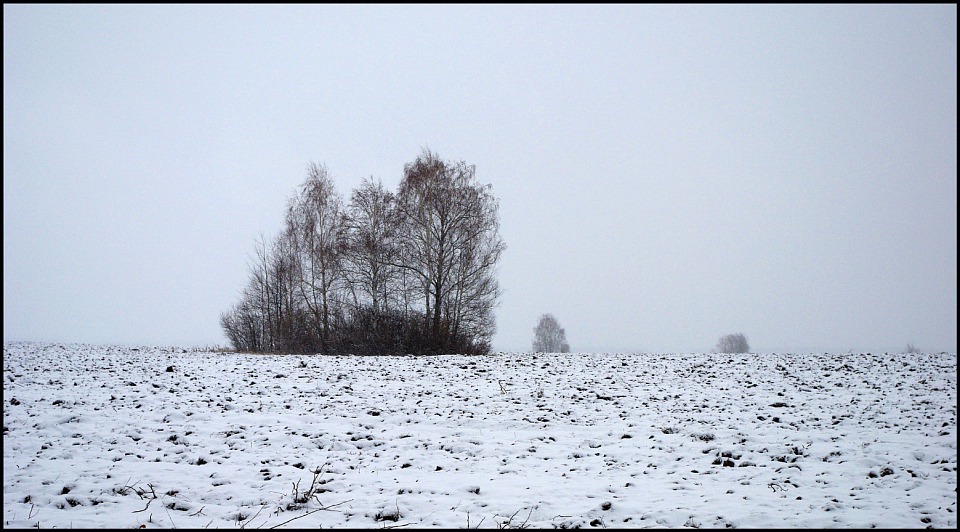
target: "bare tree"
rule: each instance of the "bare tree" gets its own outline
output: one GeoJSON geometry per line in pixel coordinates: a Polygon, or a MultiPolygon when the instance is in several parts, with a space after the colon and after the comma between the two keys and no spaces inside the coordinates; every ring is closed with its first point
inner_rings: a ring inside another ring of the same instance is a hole
{"type": "Polygon", "coordinates": [[[263,237],[257,242],[254,259],[249,263],[250,279],[237,306],[221,316],[221,325],[236,349],[273,352],[303,352],[310,350],[329,351],[333,319],[339,307],[343,237],[342,204],[324,167],[311,163],[307,177],[300,190],[289,202],[284,230],[268,245],[263,237]]]}
{"type": "Polygon", "coordinates": [[[242,292],[240,302],[229,311],[221,315],[221,325],[236,349],[255,352],[264,351],[279,352],[295,348],[298,325],[298,304],[294,291],[296,284],[295,267],[288,243],[282,234],[268,247],[263,237],[257,242],[256,257],[248,265],[251,276],[247,285],[242,292]]]}
{"type": "Polygon", "coordinates": [[[746,337],[741,333],[723,335],[719,340],[715,349],[719,353],[749,353],[750,349],[746,337]]]}
{"type": "Polygon", "coordinates": [[[461,189],[461,208],[469,214],[460,228],[454,234],[452,241],[455,251],[451,257],[451,290],[445,301],[444,317],[453,336],[465,335],[488,342],[495,332],[495,323],[492,310],[501,293],[494,269],[506,247],[499,236],[498,201],[491,195],[489,186],[474,186],[461,189]]]}
{"type": "Polygon", "coordinates": [[[479,344],[488,343],[494,331],[492,309],[498,302],[500,289],[493,273],[505,246],[499,235],[498,203],[489,191],[489,187],[478,184],[475,179],[475,167],[461,162],[452,163],[444,161],[427,149],[419,157],[405,167],[397,198],[397,211],[402,229],[400,253],[393,265],[413,275],[419,285],[425,323],[430,328],[435,348],[440,351],[453,348],[449,341],[464,334],[479,344]]]}
{"type": "Polygon", "coordinates": [[[349,283],[355,310],[367,305],[378,315],[391,306],[391,299],[398,299],[393,289],[397,276],[397,268],[392,265],[397,255],[397,234],[394,210],[394,195],[384,188],[379,180],[375,182],[371,178],[363,181],[358,189],[353,191],[345,219],[346,238],[344,270],[349,283]]]}
{"type": "Polygon", "coordinates": [[[568,353],[570,348],[565,336],[565,329],[561,327],[558,320],[550,313],[541,315],[538,324],[534,329],[533,352],[556,353],[568,353]]]}
{"type": "Polygon", "coordinates": [[[298,263],[294,251],[293,243],[287,234],[282,233],[274,239],[269,254],[265,256],[267,269],[266,279],[268,314],[268,331],[272,352],[286,352],[300,350],[300,344],[297,337],[300,333],[298,326],[300,305],[296,292],[299,284],[298,263]]]}
{"type": "Polygon", "coordinates": [[[301,300],[312,315],[321,352],[327,353],[330,349],[332,322],[340,308],[340,299],[344,277],[343,264],[343,251],[345,247],[345,219],[342,199],[336,192],[326,167],[311,163],[308,167],[308,175],[300,190],[300,194],[292,200],[288,208],[286,230],[297,264],[298,292],[301,300]]]}
{"type": "Polygon", "coordinates": [[[290,261],[286,253],[288,248],[277,238],[268,246],[262,235],[257,244],[255,261],[250,266],[252,275],[246,293],[252,299],[250,304],[259,309],[261,336],[261,347],[265,350],[276,352],[286,349],[286,344],[283,337],[283,324],[285,320],[285,303],[290,300],[290,261]]]}
{"type": "Polygon", "coordinates": [[[247,264],[250,277],[247,286],[241,291],[241,300],[229,311],[221,315],[221,325],[236,350],[243,351],[260,352],[272,347],[269,335],[270,311],[268,289],[270,285],[267,280],[269,275],[269,259],[265,240],[262,236],[257,242],[256,258],[247,264]]]}
{"type": "Polygon", "coordinates": [[[252,300],[245,297],[233,307],[220,315],[220,323],[228,339],[236,350],[242,352],[261,352],[260,319],[255,307],[250,305],[252,300]]]}

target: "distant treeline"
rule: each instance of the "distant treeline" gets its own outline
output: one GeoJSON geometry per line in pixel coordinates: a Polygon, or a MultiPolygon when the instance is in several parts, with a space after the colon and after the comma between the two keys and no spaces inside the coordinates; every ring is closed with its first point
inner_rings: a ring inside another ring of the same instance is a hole
{"type": "Polygon", "coordinates": [[[311,162],[305,182],[288,204],[284,229],[270,243],[260,240],[250,270],[250,278],[237,305],[220,315],[221,326],[235,350],[249,352],[347,354],[377,355],[390,354],[488,353],[495,326],[493,311],[501,294],[494,270],[505,247],[499,234],[498,200],[490,193],[490,186],[476,183],[475,166],[443,160],[426,149],[415,161],[406,165],[396,194],[385,189],[379,180],[365,179],[345,205],[325,167],[311,162]]]}

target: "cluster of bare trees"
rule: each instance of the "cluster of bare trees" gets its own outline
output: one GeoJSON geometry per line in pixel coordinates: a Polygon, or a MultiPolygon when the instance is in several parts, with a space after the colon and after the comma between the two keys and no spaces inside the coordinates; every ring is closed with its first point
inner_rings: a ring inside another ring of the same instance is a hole
{"type": "Polygon", "coordinates": [[[385,354],[487,353],[495,327],[493,312],[501,294],[494,270],[505,247],[499,235],[498,202],[488,186],[476,182],[475,166],[442,160],[427,149],[412,163],[406,165],[397,193],[390,192],[378,181],[364,180],[345,204],[325,167],[310,163],[307,178],[287,207],[285,228],[270,245],[260,240],[250,272],[250,279],[236,306],[221,315],[221,325],[234,348],[241,351],[385,354]]]}

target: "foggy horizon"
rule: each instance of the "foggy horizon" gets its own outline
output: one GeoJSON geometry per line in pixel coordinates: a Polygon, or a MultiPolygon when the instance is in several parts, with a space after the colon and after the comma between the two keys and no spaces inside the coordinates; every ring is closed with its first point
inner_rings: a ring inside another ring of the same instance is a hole
{"type": "Polygon", "coordinates": [[[539,315],[551,313],[565,330],[572,352],[709,352],[723,334],[744,333],[753,352],[900,352],[910,343],[924,352],[957,351],[957,176],[956,5],[810,6],[386,6],[49,6],[4,4],[4,341],[203,347],[228,344],[218,318],[240,299],[257,238],[271,239],[281,230],[286,206],[314,162],[326,166],[343,198],[370,176],[395,192],[406,165],[427,148],[448,161],[465,161],[499,201],[500,234],[507,247],[497,267],[501,289],[492,351],[530,351],[539,315]]]}

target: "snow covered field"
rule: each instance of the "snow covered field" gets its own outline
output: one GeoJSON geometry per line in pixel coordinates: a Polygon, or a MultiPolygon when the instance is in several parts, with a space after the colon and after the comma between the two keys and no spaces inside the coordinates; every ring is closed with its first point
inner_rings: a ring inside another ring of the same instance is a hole
{"type": "Polygon", "coordinates": [[[5,527],[338,527],[757,527],[957,527],[957,359],[955,354],[605,354],[390,357],[277,356],[182,352],[178,349],[20,343],[6,343],[3,358],[3,522],[5,527]]]}

